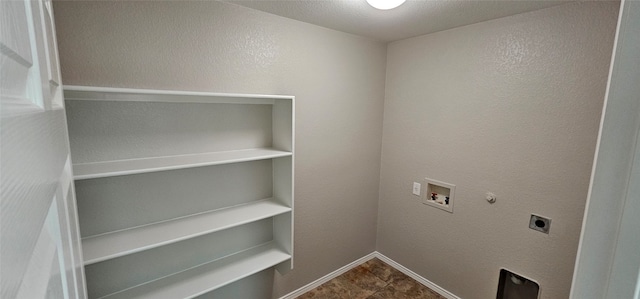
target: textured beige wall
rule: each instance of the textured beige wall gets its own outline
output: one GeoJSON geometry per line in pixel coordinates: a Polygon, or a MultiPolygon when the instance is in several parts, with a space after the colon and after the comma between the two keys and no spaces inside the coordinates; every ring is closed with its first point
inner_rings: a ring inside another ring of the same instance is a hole
{"type": "Polygon", "coordinates": [[[504,267],[540,282],[542,298],[568,298],[606,82],[619,4],[586,2],[564,5],[391,43],[388,48],[381,179],[377,247],[379,251],[462,298],[495,298],[499,268],[504,267]],[[427,177],[457,185],[453,214],[422,204],[419,198],[411,194],[412,183],[427,177]],[[531,212],[552,218],[551,233],[547,235],[527,228],[531,212]],[[487,191],[494,192],[499,198],[494,205],[484,199],[487,191]]]}
{"type": "Polygon", "coordinates": [[[246,93],[289,94],[296,96],[296,110],[295,269],[284,277],[276,277],[275,295],[283,295],[375,250],[386,52],[386,45],[354,36],[220,2],[74,2],[56,1],[54,5],[63,80],[65,84],[246,93]]]}

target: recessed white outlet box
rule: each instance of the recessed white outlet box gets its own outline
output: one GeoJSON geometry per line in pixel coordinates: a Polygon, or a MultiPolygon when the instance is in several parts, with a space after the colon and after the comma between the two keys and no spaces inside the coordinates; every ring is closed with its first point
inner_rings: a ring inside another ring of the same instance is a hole
{"type": "Polygon", "coordinates": [[[425,184],[426,188],[424,193],[422,197],[423,203],[446,211],[453,213],[453,207],[455,191],[455,185],[443,182],[425,178],[425,184]]]}
{"type": "Polygon", "coordinates": [[[416,182],[413,182],[413,188],[412,193],[415,195],[420,196],[421,192],[421,184],[416,182]]]}

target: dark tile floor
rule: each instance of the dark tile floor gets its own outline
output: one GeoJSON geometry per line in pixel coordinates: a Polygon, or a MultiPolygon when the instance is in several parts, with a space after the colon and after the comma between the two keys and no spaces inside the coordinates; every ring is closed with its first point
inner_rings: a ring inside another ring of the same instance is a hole
{"type": "Polygon", "coordinates": [[[445,298],[401,272],[378,259],[375,258],[349,271],[296,298],[299,299],[382,299],[386,298],[401,299],[445,299],[445,298]]]}

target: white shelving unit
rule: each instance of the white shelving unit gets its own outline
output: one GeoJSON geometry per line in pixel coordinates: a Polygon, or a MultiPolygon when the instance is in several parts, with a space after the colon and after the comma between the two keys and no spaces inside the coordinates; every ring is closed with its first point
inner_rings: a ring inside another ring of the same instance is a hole
{"type": "Polygon", "coordinates": [[[284,273],[293,267],[293,222],[294,98],[290,96],[279,96],[68,86],[64,87],[65,96],[75,179],[89,298],[193,298],[272,267],[284,273]]]}

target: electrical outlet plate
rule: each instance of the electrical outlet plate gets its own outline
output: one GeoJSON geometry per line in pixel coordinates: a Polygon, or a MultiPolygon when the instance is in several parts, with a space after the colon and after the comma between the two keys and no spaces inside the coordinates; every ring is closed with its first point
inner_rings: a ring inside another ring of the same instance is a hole
{"type": "Polygon", "coordinates": [[[412,191],[413,195],[420,196],[421,194],[421,184],[416,182],[413,182],[413,189],[412,191]]]}
{"type": "Polygon", "coordinates": [[[425,190],[422,196],[422,202],[427,205],[434,207],[453,213],[453,208],[455,192],[455,185],[427,178],[425,178],[425,190]]]}
{"type": "Polygon", "coordinates": [[[551,223],[551,219],[541,216],[533,214],[532,213],[530,219],[529,228],[530,228],[534,230],[549,234],[550,227],[551,223]]]}

